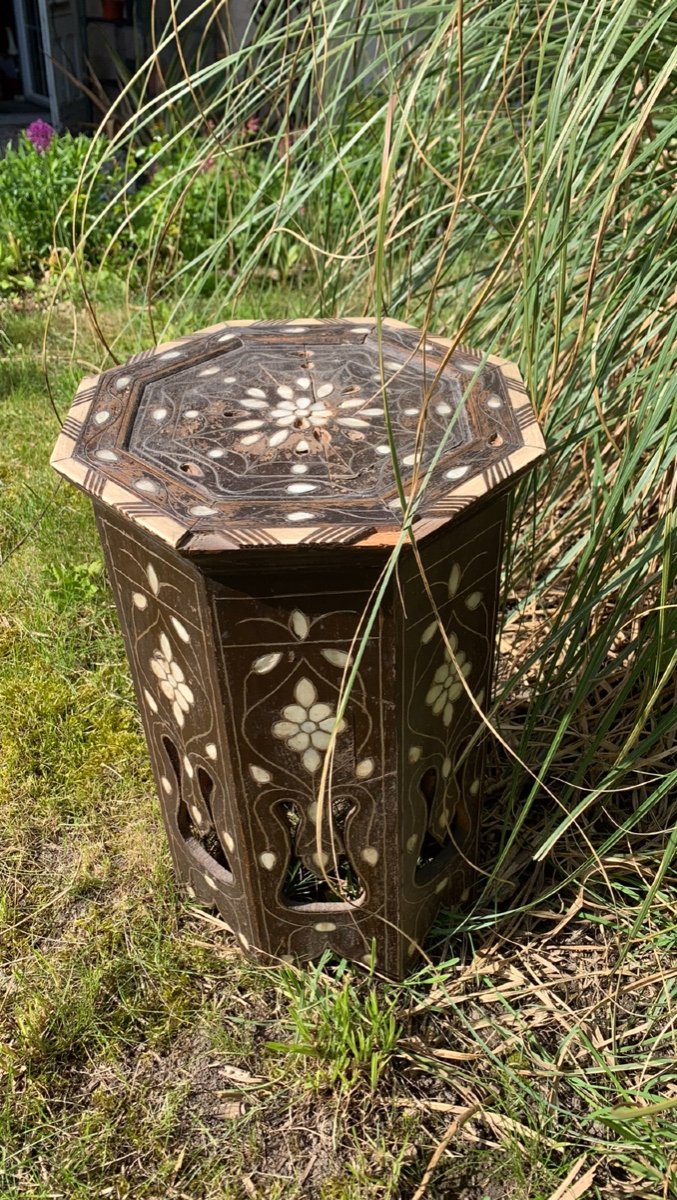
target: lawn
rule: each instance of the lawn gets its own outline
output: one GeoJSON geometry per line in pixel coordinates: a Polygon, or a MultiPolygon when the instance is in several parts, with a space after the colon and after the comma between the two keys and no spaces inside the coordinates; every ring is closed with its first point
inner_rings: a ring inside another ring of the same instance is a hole
{"type": "MultiPolygon", "coordinates": [[[[677,1195],[676,878],[662,872],[669,819],[655,803],[648,818],[605,851],[607,829],[596,826],[594,862],[583,871],[579,841],[564,836],[550,861],[533,861],[534,830],[522,832],[490,896],[460,928],[459,914],[443,914],[427,947],[433,964],[399,986],[335,960],[316,968],[267,968],[247,962],[214,917],[185,901],[174,884],[132,691],[88,503],[51,473],[47,463],[58,425],[48,398],[63,415],[80,374],[100,361],[100,350],[82,327],[73,346],[69,305],[64,301],[50,324],[46,380],[40,353],[46,314],[39,302],[14,302],[0,312],[0,387],[4,434],[0,455],[0,519],[3,563],[0,575],[0,1080],[0,1196],[4,1200],[88,1197],[373,1200],[380,1198],[575,1200],[580,1196],[656,1200],[677,1195]]],[[[501,746],[492,751],[484,844],[491,855],[501,820],[501,746]]],[[[606,826],[615,828],[624,804],[641,804],[641,794],[608,798],[606,826]]],[[[278,315],[284,297],[261,297],[255,311],[278,315]]],[[[504,631],[502,670],[507,675],[516,644],[504,631]]],[[[104,320],[114,333],[117,310],[109,305],[104,320]]],[[[503,729],[519,720],[519,696],[503,729]]],[[[574,757],[579,728],[565,745],[574,757]]],[[[531,825],[545,828],[538,804],[531,825]]]]}

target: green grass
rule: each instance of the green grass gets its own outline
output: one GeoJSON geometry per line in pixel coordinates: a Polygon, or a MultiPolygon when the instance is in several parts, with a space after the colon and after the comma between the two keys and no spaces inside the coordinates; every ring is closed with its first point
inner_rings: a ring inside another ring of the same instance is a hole
{"type": "MultiPolygon", "coordinates": [[[[659,875],[671,809],[654,804],[649,817],[604,851],[620,809],[607,801],[605,828],[593,832],[596,861],[585,868],[588,851],[571,828],[542,863],[530,856],[547,828],[546,803],[536,804],[489,897],[472,913],[443,915],[428,946],[433,964],[399,987],[342,964],[277,971],[247,964],[229,936],[177,896],[124,657],[88,505],[73,489],[58,486],[47,464],[57,425],[47,399],[39,351],[45,315],[38,305],[3,309],[4,344],[0,367],[4,428],[0,462],[3,567],[0,573],[0,1195],[3,1200],[97,1197],[364,1200],[412,1198],[423,1181],[429,1200],[548,1200],[572,1169],[590,1198],[661,1200],[677,1194],[677,1054],[675,1026],[677,882],[670,869],[659,875]],[[428,1177],[426,1164],[443,1147],[428,1177]]],[[[80,370],[101,354],[83,331],[71,359],[70,312],[64,308],[50,325],[48,374],[56,407],[64,412],[80,370]]],[[[505,765],[499,748],[493,757],[485,843],[498,846],[505,765]]],[[[254,312],[265,313],[268,297],[251,297],[254,312]]],[[[573,757],[578,751],[579,733],[564,742],[573,757]]],[[[113,332],[117,316],[109,307],[102,314],[113,332]]],[[[297,311],[303,297],[288,295],[288,310],[297,311]]],[[[628,806],[643,804],[640,792],[624,797],[628,806]]],[[[659,773],[662,763],[652,758],[646,772],[659,773]]],[[[519,721],[517,700],[505,720],[519,721]]]]}

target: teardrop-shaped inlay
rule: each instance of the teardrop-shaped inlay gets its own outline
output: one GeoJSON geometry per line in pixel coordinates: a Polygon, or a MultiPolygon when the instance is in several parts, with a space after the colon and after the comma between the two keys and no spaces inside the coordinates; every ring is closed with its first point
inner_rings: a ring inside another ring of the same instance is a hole
{"type": "Polygon", "coordinates": [[[292,631],[299,640],[305,640],[309,634],[310,628],[309,620],[301,610],[295,608],[290,617],[290,626],[292,631]]]}
{"type": "Polygon", "coordinates": [[[253,670],[259,674],[266,674],[273,670],[283,658],[281,652],[272,652],[259,657],[253,662],[253,670]]]}

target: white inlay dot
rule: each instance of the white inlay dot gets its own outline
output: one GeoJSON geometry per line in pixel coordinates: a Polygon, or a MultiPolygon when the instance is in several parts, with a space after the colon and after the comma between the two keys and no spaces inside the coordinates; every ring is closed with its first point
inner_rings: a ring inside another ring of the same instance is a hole
{"type": "Polygon", "coordinates": [[[357,764],[355,771],[356,777],[359,779],[365,779],[370,777],[373,773],[375,765],[373,758],[366,758],[357,764]]]}
{"type": "Polygon", "coordinates": [[[220,368],[217,366],[212,366],[203,369],[197,373],[199,377],[208,377],[218,373],[220,368]]]}
{"type": "Polygon", "coordinates": [[[378,850],[374,847],[366,847],[362,850],[361,855],[362,859],[369,865],[374,866],[378,862],[379,856],[378,850]]]}
{"type": "Polygon", "coordinates": [[[170,781],[164,774],[161,778],[161,784],[164,791],[168,795],[172,793],[172,785],[170,781]]]}
{"type": "Polygon", "coordinates": [[[147,597],[143,594],[138,592],[134,592],[132,597],[134,605],[141,610],[145,609],[147,606],[147,597]]]}
{"type": "Polygon", "coordinates": [[[216,760],[217,756],[217,746],[213,743],[208,743],[205,747],[205,751],[208,757],[212,760],[216,760]]]}
{"type": "Polygon", "coordinates": [[[162,353],[159,357],[164,360],[177,358],[181,356],[181,351],[174,349],[162,353]]]}
{"type": "Polygon", "coordinates": [[[461,478],[468,473],[469,467],[466,465],[453,468],[446,472],[445,477],[451,480],[456,480],[461,478]]]}
{"type": "Polygon", "coordinates": [[[156,596],[159,590],[159,582],[157,574],[153,566],[149,563],[146,570],[147,578],[148,578],[151,589],[156,596]]]}
{"type": "Polygon", "coordinates": [[[314,519],[312,513],[298,511],[287,514],[286,519],[291,522],[297,522],[314,519]]]}
{"type": "Polygon", "coordinates": [[[160,491],[160,487],[155,481],[148,479],[139,479],[135,485],[137,490],[151,494],[156,494],[160,491]]]}
{"type": "Polygon", "coordinates": [[[300,475],[307,473],[309,467],[305,464],[296,464],[291,467],[291,471],[293,474],[300,475]]]}
{"type": "Polygon", "coordinates": [[[336,930],[336,923],[329,921],[319,921],[314,926],[315,930],[319,932],[332,932],[336,930]]]}
{"type": "Polygon", "coordinates": [[[495,395],[491,395],[487,401],[487,406],[493,409],[498,409],[502,407],[502,401],[499,397],[495,395]]]}
{"type": "Polygon", "coordinates": [[[234,839],[232,837],[229,832],[224,830],[223,833],[223,839],[225,843],[228,850],[232,853],[235,847],[234,839]]]}
{"type": "Polygon", "coordinates": [[[287,486],[287,492],[291,494],[302,494],[316,490],[317,485],[312,483],[304,482],[299,482],[287,486]]]}
{"type": "Polygon", "coordinates": [[[185,410],[183,416],[187,419],[193,419],[198,418],[200,414],[198,410],[194,409],[185,410]]]}
{"type": "Polygon", "coordinates": [[[213,459],[217,459],[223,457],[225,453],[224,449],[220,448],[215,448],[208,451],[208,457],[213,459]]]}
{"type": "Polygon", "coordinates": [[[166,407],[158,407],[152,411],[152,415],[153,419],[159,422],[165,420],[168,414],[168,411],[166,407]]]}
{"type": "Polygon", "coordinates": [[[110,411],[106,410],[102,410],[96,413],[95,412],[93,419],[96,424],[101,425],[108,421],[110,417],[110,411]]]}
{"type": "Polygon", "coordinates": [[[271,852],[262,852],[259,857],[262,866],[267,870],[272,870],[276,863],[276,855],[271,852]]]}
{"type": "Polygon", "coordinates": [[[219,510],[202,505],[194,505],[189,510],[192,515],[199,517],[205,517],[215,515],[219,510]]]}
{"type": "Polygon", "coordinates": [[[154,714],[158,714],[158,706],[156,701],[152,694],[148,690],[144,688],[143,690],[145,699],[148,706],[154,714]]]}
{"type": "Polygon", "coordinates": [[[119,378],[116,382],[115,386],[117,390],[123,390],[129,385],[131,381],[131,377],[128,375],[124,375],[119,378]]]}
{"type": "Polygon", "coordinates": [[[193,778],[194,774],[194,769],[187,755],[184,755],[183,759],[183,763],[185,771],[189,778],[193,778]]]}
{"type": "Polygon", "coordinates": [[[106,462],[114,462],[118,461],[118,455],[113,452],[114,451],[104,449],[95,452],[95,456],[98,460],[106,462]]]}

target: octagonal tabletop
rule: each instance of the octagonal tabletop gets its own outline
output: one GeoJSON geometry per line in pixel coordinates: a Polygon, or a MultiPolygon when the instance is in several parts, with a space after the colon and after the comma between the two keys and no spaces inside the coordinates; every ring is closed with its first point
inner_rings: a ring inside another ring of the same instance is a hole
{"type": "Polygon", "coordinates": [[[53,455],[53,467],[91,496],[185,554],[205,554],[256,546],[337,544],[372,547],[393,545],[401,533],[402,516],[388,439],[389,422],[406,496],[417,495],[412,529],[417,540],[428,536],[482,496],[507,486],[545,452],[543,440],[516,365],[495,356],[486,357],[462,345],[449,354],[452,343],[391,320],[383,321],[380,345],[374,319],[228,322],[136,356],[122,366],[82,381],[53,455]]]}

